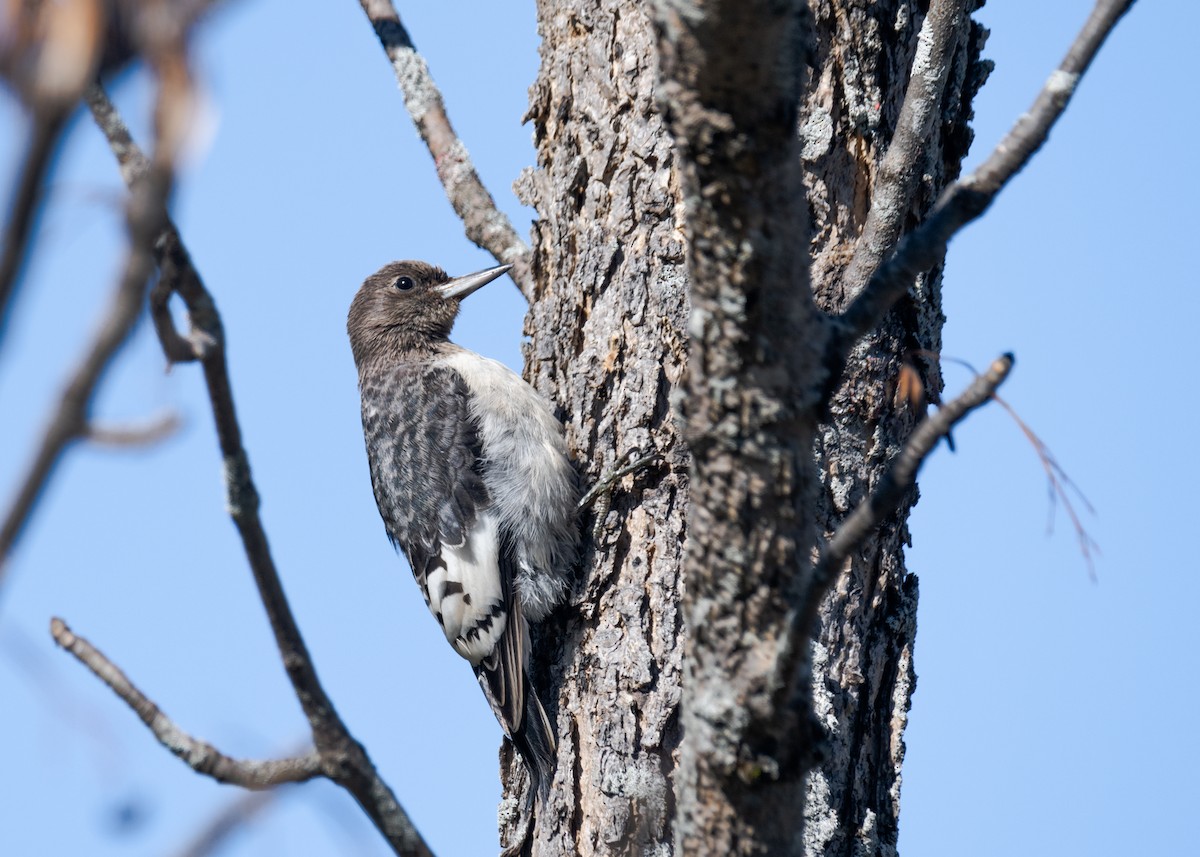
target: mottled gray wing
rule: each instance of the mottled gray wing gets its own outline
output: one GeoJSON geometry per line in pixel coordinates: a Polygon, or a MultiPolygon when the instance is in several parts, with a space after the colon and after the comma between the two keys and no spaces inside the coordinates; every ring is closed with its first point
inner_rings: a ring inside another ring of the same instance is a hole
{"type": "Polygon", "coordinates": [[[469,412],[468,388],[456,371],[435,365],[407,363],[362,384],[363,425],[375,496],[390,539],[405,553],[428,601],[427,580],[431,570],[440,565],[444,546],[462,546],[487,503],[487,493],[480,475],[481,444],[469,412]]]}

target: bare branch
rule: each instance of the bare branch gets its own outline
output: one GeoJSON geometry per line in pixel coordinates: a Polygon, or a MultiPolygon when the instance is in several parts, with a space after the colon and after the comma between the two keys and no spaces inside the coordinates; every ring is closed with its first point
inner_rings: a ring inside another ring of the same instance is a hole
{"type": "Polygon", "coordinates": [[[663,452],[656,449],[645,455],[640,455],[642,449],[635,447],[627,451],[618,458],[617,464],[613,470],[602,475],[600,479],[591,487],[577,503],[577,508],[582,511],[593,505],[605,494],[610,494],[617,483],[626,476],[634,473],[644,468],[663,457],[663,452]]]}
{"type": "Polygon", "coordinates": [[[149,167],[149,162],[133,140],[127,128],[101,86],[97,84],[89,87],[84,94],[84,98],[92,113],[94,120],[106,139],[118,162],[122,177],[128,187],[132,188],[136,179],[145,174],[149,167]]]}
{"type": "Polygon", "coordinates": [[[138,424],[110,425],[92,423],[85,428],[84,434],[89,441],[97,444],[114,447],[141,447],[155,444],[175,434],[183,423],[176,412],[167,411],[138,424]]]}
{"type": "MultiPolygon", "coordinates": [[[[225,358],[223,326],[215,304],[203,283],[174,227],[168,221],[154,248],[160,265],[160,279],[154,295],[156,329],[169,360],[199,360],[204,376],[224,464],[227,508],[239,534],[287,674],[308,721],[325,775],[348,790],[399,855],[430,855],[430,850],[360,744],[353,737],[338,716],[317,675],[316,670],[287,601],[259,514],[259,499],[242,439],[225,358]],[[188,310],[192,332],[185,338],[176,332],[166,306],[172,292],[180,294],[188,310]]],[[[88,102],[122,166],[122,174],[135,192],[146,176],[145,160],[103,90],[96,86],[87,93],[88,102]]]]}
{"type": "Polygon", "coordinates": [[[498,263],[514,265],[510,275],[528,300],[533,297],[533,281],[530,269],[530,250],[515,231],[507,217],[496,207],[493,197],[483,184],[462,141],[451,126],[440,91],[434,82],[423,57],[418,53],[391,0],[359,0],[393,68],[408,111],[418,132],[433,158],[438,176],[455,211],[464,224],[466,235],[476,245],[492,254],[498,263]]]}
{"type": "MultiPolygon", "coordinates": [[[[1075,495],[1089,514],[1096,514],[1092,504],[1059,463],[1050,448],[1019,415],[1014,407],[998,394],[993,394],[992,399],[1006,411],[1033,448],[1046,474],[1050,498],[1050,530],[1053,526],[1053,516],[1055,504],[1061,502],[1074,529],[1081,554],[1087,566],[1090,578],[1095,582],[1095,554],[1099,553],[1099,546],[1084,525],[1071,495],[1075,495]]],[[[977,370],[967,361],[926,351],[916,351],[915,354],[933,362],[951,362],[964,367],[973,374],[978,374],[977,370]]],[[[948,437],[951,442],[950,449],[954,450],[952,438],[948,437]]]]}
{"type": "Polygon", "coordinates": [[[639,471],[662,458],[664,453],[657,449],[646,455],[641,455],[641,448],[635,447],[628,450],[619,457],[613,470],[601,476],[577,503],[577,509],[583,511],[591,507],[593,511],[592,539],[595,544],[600,544],[611,505],[614,491],[618,483],[625,477],[639,471]]]}
{"type": "Polygon", "coordinates": [[[961,31],[968,19],[968,3],[964,0],[933,0],[921,26],[909,82],[892,139],[880,164],[872,195],[871,207],[851,261],[842,277],[842,288],[847,300],[855,298],[883,260],[895,247],[921,178],[925,150],[936,118],[940,115],[941,101],[961,31]]]}
{"type": "Polygon", "coordinates": [[[1058,69],[1052,73],[1029,111],[1020,118],[979,169],[947,188],[927,219],[901,242],[895,254],[875,272],[859,295],[836,322],[837,331],[827,352],[827,366],[839,377],[848,351],[861,336],[873,329],[890,307],[908,290],[918,274],[937,264],[954,234],[983,213],[1006,184],[1047,140],[1051,128],[1065,109],[1080,80],[1106,38],[1135,0],[1099,0],[1058,69]]]}
{"type": "Polygon", "coordinates": [[[51,622],[51,633],[57,643],[88,668],[130,706],[163,746],[197,772],[223,783],[238,785],[251,789],[266,789],[282,783],[303,782],[322,774],[321,759],[315,751],[298,757],[278,760],[242,760],[227,756],[208,743],[196,739],[184,732],[131,682],[123,671],[85,639],[74,634],[62,619],[54,618],[51,622]]]}
{"type": "Polygon", "coordinates": [[[2,339],[15,286],[30,246],[33,227],[44,199],[43,186],[62,135],[67,113],[62,109],[34,112],[28,144],[18,175],[18,179],[6,221],[0,258],[0,339],[2,339]]]}
{"type": "Polygon", "coordinates": [[[927,456],[955,425],[975,409],[987,402],[1007,377],[1015,360],[1010,353],[999,358],[962,393],[919,424],[874,490],[842,523],[821,553],[813,572],[813,591],[806,601],[814,612],[824,592],[833,582],[851,551],[889,515],[893,513],[915,481],[917,471],[927,456]]]}
{"type": "Polygon", "coordinates": [[[147,283],[153,268],[151,246],[165,216],[165,202],[170,186],[170,171],[156,169],[147,173],[147,179],[136,187],[130,201],[127,217],[130,245],[117,288],[101,324],[61,394],[57,407],[42,437],[41,444],[22,480],[0,528],[0,577],[2,581],[7,559],[65,447],[86,433],[88,414],[97,386],[115,354],[128,337],[140,314],[147,283]]]}
{"type": "Polygon", "coordinates": [[[266,809],[276,802],[280,794],[278,788],[240,794],[223,808],[181,849],[176,853],[176,857],[206,857],[219,851],[231,833],[252,821],[266,809]]]}
{"type": "MultiPolygon", "coordinates": [[[[217,337],[223,335],[215,306],[200,280],[172,221],[168,218],[155,244],[155,255],[161,274],[150,293],[150,315],[169,363],[189,362],[201,359],[217,346],[217,337]],[[185,337],[176,330],[169,309],[169,300],[176,292],[184,298],[189,310],[191,329],[185,337]]],[[[148,169],[149,163],[131,136],[126,126],[101,86],[95,84],[85,92],[84,98],[117,159],[124,181],[131,187],[148,169]]]]}
{"type": "Polygon", "coordinates": [[[1008,376],[1014,363],[1013,355],[1007,353],[998,358],[957,397],[918,424],[873,491],[842,523],[820,553],[798,605],[794,611],[774,668],[775,710],[785,712],[803,706],[808,692],[809,671],[800,668],[808,656],[808,644],[821,602],[843,570],[852,551],[896,510],[914,483],[918,469],[941,439],[948,436],[953,427],[970,413],[994,397],[995,392],[1008,376]]]}
{"type": "Polygon", "coordinates": [[[3,16],[4,35],[0,40],[0,73],[29,108],[31,117],[27,148],[14,184],[14,193],[7,214],[0,257],[0,334],[2,338],[15,289],[30,249],[33,228],[43,204],[45,179],[53,165],[67,122],[83,90],[95,72],[105,38],[105,8],[101,0],[72,0],[68,2],[8,4],[3,16]]]}
{"type": "MultiPolygon", "coordinates": [[[[129,247],[119,286],[99,330],[61,396],[56,411],[0,529],[0,580],[7,558],[66,444],[87,434],[87,415],[96,387],[114,355],[127,338],[141,311],[147,283],[154,267],[153,248],[167,218],[166,205],[173,182],[173,162],[186,130],[193,92],[184,49],[187,19],[145,12],[135,16],[141,47],[155,70],[159,85],[155,103],[156,145],[154,162],[142,165],[142,178],[132,186],[126,217],[129,247]]],[[[72,106],[93,65],[76,57],[59,70],[67,76],[60,78],[52,74],[34,88],[42,87],[51,103],[72,106]]],[[[64,7],[56,11],[69,17],[70,10],[64,7]]],[[[98,26],[91,35],[99,38],[98,26]]]]}

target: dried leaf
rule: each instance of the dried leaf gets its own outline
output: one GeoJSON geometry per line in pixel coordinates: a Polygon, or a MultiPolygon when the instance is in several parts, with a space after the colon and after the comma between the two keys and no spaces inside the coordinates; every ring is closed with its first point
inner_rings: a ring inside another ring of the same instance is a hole
{"type": "Polygon", "coordinates": [[[919,374],[911,364],[903,363],[898,374],[894,400],[897,407],[906,402],[910,408],[919,413],[924,403],[924,385],[919,374]]]}
{"type": "Polygon", "coordinates": [[[30,96],[35,105],[71,103],[75,101],[92,78],[99,58],[105,26],[105,10],[101,0],[48,0],[41,5],[38,24],[40,47],[32,76],[30,96]]]}

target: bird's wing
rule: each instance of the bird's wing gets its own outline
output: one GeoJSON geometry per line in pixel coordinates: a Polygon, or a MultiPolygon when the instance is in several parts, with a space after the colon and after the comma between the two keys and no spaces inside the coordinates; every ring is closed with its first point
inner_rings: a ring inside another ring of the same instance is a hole
{"type": "Polygon", "coordinates": [[[363,420],[376,499],[390,538],[405,552],[427,603],[452,646],[474,665],[490,654],[503,634],[507,619],[508,599],[500,568],[498,520],[489,510],[489,499],[481,475],[481,445],[469,410],[468,389],[459,374],[448,367],[403,365],[373,385],[363,387],[363,420]]]}
{"type": "Polygon", "coordinates": [[[471,663],[499,723],[526,760],[537,783],[548,783],[553,767],[556,736],[540,701],[529,687],[525,669],[529,648],[529,632],[514,586],[517,570],[512,539],[492,505],[481,474],[485,464],[478,426],[471,413],[468,387],[459,372],[449,366],[408,364],[384,380],[363,384],[363,421],[376,497],[390,537],[404,551],[430,608],[454,649],[471,663]]]}

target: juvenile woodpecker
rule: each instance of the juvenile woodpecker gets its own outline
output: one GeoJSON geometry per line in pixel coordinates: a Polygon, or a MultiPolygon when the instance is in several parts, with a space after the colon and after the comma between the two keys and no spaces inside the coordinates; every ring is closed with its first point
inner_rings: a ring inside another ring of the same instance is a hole
{"type": "Polygon", "coordinates": [[[454,650],[469,661],[500,724],[525,761],[537,790],[550,784],[555,754],[555,733],[528,677],[529,624],[542,620],[564,598],[577,550],[578,478],[568,459],[561,428],[546,402],[510,368],[451,343],[448,338],[462,299],[509,270],[507,265],[452,279],[441,269],[419,261],[393,262],[366,279],[351,303],[347,328],[358,373],[364,435],[374,493],[389,539],[406,555],[427,604],[454,650]]]}

